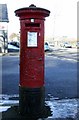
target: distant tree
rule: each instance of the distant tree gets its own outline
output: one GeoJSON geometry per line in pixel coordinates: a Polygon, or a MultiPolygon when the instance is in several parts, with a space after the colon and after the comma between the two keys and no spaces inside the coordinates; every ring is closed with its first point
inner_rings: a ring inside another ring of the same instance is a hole
{"type": "Polygon", "coordinates": [[[15,33],[12,33],[9,37],[9,38],[11,41],[15,38],[17,38],[18,41],[20,37],[19,38],[19,34],[15,33]]]}

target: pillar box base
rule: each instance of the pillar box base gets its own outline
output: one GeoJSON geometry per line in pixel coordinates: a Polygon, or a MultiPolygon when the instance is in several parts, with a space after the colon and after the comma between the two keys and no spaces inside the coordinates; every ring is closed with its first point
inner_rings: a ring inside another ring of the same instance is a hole
{"type": "Polygon", "coordinates": [[[30,114],[31,115],[28,114],[24,115],[20,115],[19,112],[19,107],[17,106],[10,106],[12,107],[6,110],[8,111],[4,111],[1,113],[0,114],[2,114],[2,119],[0,120],[38,120],[39,118],[44,119],[49,117],[50,115],[52,118],[52,112],[49,106],[46,105],[44,111],[38,115],[34,115],[30,114]]]}
{"type": "Polygon", "coordinates": [[[44,96],[45,91],[44,87],[38,88],[25,88],[20,86],[19,90],[20,92],[19,96],[20,94],[19,99],[19,110],[21,115],[26,115],[27,114],[32,115],[36,115],[41,114],[42,111],[43,113],[45,104],[44,101],[45,103],[45,94],[44,96]]]}

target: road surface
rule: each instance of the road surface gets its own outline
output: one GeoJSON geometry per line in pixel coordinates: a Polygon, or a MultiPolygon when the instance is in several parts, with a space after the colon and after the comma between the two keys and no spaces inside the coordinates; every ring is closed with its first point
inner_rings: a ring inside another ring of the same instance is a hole
{"type": "MultiPolygon", "coordinates": [[[[58,50],[57,52],[56,49],[54,54],[54,52],[46,54],[45,59],[45,92],[46,98],[52,97],[59,98],[74,98],[78,97],[77,88],[78,88],[77,81],[77,65],[78,63],[76,59],[75,60],[76,54],[70,54],[67,50],[66,53],[58,50]]],[[[2,59],[2,94],[5,95],[12,95],[19,94],[19,56],[3,56],[2,59]]],[[[0,58],[1,60],[1,56],[0,58]]]]}

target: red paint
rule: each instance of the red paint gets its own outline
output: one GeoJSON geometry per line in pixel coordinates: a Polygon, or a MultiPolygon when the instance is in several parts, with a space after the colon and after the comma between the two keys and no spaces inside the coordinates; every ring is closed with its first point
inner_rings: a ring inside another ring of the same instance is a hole
{"type": "Polygon", "coordinates": [[[20,32],[20,85],[23,87],[31,88],[35,88],[42,87],[44,84],[44,23],[45,17],[49,16],[50,11],[40,8],[39,8],[32,6],[33,7],[24,8],[16,10],[15,12],[18,17],[20,17],[20,27],[21,25],[20,32]],[[28,32],[37,32],[37,47],[28,47],[27,43],[28,41],[28,32]],[[34,19],[34,21],[31,21],[31,19],[34,19]]]}

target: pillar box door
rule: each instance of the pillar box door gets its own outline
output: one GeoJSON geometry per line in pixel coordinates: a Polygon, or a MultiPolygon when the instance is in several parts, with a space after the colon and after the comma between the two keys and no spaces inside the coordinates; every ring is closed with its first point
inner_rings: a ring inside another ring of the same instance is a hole
{"type": "MultiPolygon", "coordinates": [[[[27,99],[27,94],[29,94],[28,96],[31,94],[33,94],[33,97],[36,94],[38,94],[36,98],[33,98],[36,104],[37,101],[39,101],[39,106],[41,106],[42,101],[41,103],[40,101],[42,100],[41,98],[43,95],[39,95],[38,92],[38,90],[40,94],[42,94],[42,89],[44,86],[44,23],[45,17],[49,16],[50,12],[50,11],[47,10],[42,8],[39,8],[32,4],[28,7],[19,9],[15,11],[16,16],[18,16],[20,20],[20,92],[21,99],[20,101],[21,105],[21,110],[24,111],[23,108],[25,105],[26,103],[27,108],[32,109],[28,107],[28,102],[29,100],[32,105],[32,101],[27,99]],[[27,91],[31,91],[29,93],[27,91]],[[38,100],[36,99],[39,98],[39,100],[38,100]],[[25,92],[26,90],[26,95],[25,92]]],[[[34,104],[33,102],[33,104],[32,107],[34,104]]],[[[30,97],[29,98],[30,100],[30,97]]]]}
{"type": "Polygon", "coordinates": [[[25,27],[22,27],[21,30],[21,44],[20,59],[20,85],[24,87],[33,88],[37,88],[43,86],[44,82],[44,20],[40,21],[42,20],[34,19],[28,19],[26,22],[25,20],[20,23],[25,27]],[[34,20],[33,21],[33,22],[30,21],[34,20]]]}

